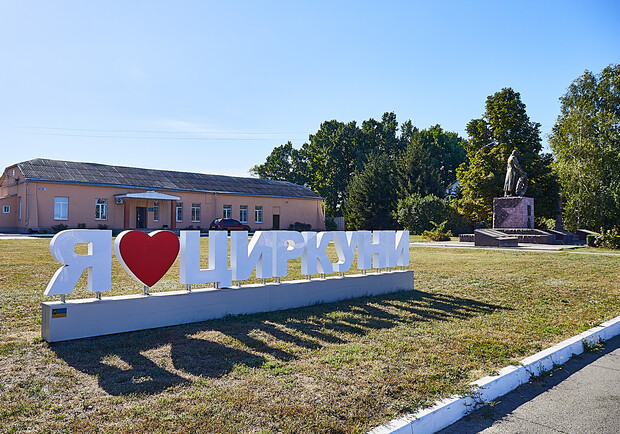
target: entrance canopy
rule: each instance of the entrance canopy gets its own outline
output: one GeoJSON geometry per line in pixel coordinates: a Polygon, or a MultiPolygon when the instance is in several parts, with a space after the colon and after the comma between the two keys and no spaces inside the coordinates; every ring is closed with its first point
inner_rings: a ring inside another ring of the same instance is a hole
{"type": "Polygon", "coordinates": [[[167,200],[176,201],[180,200],[180,197],[174,196],[153,191],[146,191],[148,192],[135,193],[131,193],[120,195],[116,195],[115,198],[126,199],[134,199],[155,200],[167,200]]]}

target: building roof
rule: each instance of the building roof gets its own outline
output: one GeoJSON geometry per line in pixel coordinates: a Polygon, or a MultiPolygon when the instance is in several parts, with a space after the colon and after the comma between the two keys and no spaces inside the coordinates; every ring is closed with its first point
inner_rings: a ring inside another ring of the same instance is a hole
{"type": "Polygon", "coordinates": [[[285,181],[184,172],[107,165],[94,163],[76,162],[45,159],[34,159],[16,164],[24,175],[26,180],[91,185],[98,185],[157,190],[211,192],[245,195],[320,199],[319,195],[305,187],[285,181]]]}

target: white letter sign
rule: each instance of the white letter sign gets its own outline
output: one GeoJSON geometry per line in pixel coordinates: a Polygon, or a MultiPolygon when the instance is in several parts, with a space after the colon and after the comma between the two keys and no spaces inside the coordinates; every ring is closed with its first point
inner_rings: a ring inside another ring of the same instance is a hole
{"type": "Polygon", "coordinates": [[[50,243],[50,252],[55,259],[65,265],[56,271],[44,292],[45,295],[68,294],[72,292],[84,270],[87,270],[87,290],[95,292],[111,290],[111,254],[112,230],[96,230],[78,229],[62,231],[55,235],[50,243]],[[81,243],[88,243],[88,253],[84,255],[76,254],[75,246],[81,243]]]}
{"type": "Polygon", "coordinates": [[[232,280],[237,281],[245,280],[249,278],[255,266],[256,268],[256,278],[261,279],[273,277],[272,251],[273,253],[272,233],[268,232],[256,231],[248,246],[248,232],[244,231],[238,232],[231,232],[231,258],[232,280]]]}
{"type": "Polygon", "coordinates": [[[306,248],[303,253],[301,263],[301,274],[305,275],[324,274],[328,274],[333,272],[332,264],[326,252],[327,247],[329,242],[333,240],[332,232],[319,232],[318,234],[315,232],[302,232],[302,234],[306,244],[306,248]]]}
{"type": "Polygon", "coordinates": [[[288,260],[295,259],[301,257],[304,252],[305,242],[301,233],[294,231],[272,231],[273,240],[273,277],[285,277],[287,274],[287,270],[288,260]],[[292,246],[288,245],[290,241],[294,245],[292,246]]]}
{"type": "Polygon", "coordinates": [[[219,282],[221,287],[228,287],[232,285],[232,274],[228,267],[228,237],[226,231],[212,231],[209,235],[208,264],[209,269],[200,269],[200,231],[180,231],[180,283],[185,284],[193,284],[202,283],[219,282]]]}

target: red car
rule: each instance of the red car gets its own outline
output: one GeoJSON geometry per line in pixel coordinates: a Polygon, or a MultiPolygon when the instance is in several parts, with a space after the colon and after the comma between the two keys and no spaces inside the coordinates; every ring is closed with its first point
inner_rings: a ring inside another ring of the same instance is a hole
{"type": "Polygon", "coordinates": [[[216,219],[210,224],[209,230],[225,230],[229,231],[240,230],[251,231],[251,228],[247,225],[241,223],[237,220],[233,219],[216,219]]]}

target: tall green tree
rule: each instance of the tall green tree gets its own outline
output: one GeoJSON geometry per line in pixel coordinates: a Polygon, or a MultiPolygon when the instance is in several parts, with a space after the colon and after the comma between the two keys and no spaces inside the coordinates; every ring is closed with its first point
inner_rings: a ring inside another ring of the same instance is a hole
{"type": "MultiPolygon", "coordinates": [[[[443,189],[449,187],[456,179],[456,170],[459,166],[467,161],[465,146],[466,141],[456,133],[445,131],[438,124],[420,132],[420,141],[425,148],[429,149],[432,155],[433,164],[439,172],[440,180],[443,189]]],[[[444,195],[442,191],[438,196],[444,195]]]]}
{"type": "Polygon", "coordinates": [[[581,228],[597,230],[601,227],[610,228],[614,225],[620,225],[620,64],[612,64],[603,69],[599,75],[586,71],[570,85],[565,95],[561,97],[561,111],[549,137],[550,146],[555,155],[555,166],[560,181],[566,227],[570,230],[581,228]]]}
{"type": "Polygon", "coordinates": [[[558,185],[551,168],[552,155],[542,153],[542,146],[540,134],[540,124],[530,120],[519,93],[510,88],[505,88],[486,99],[486,109],[482,118],[470,121],[466,128],[469,138],[465,146],[468,162],[461,164],[456,171],[462,197],[457,202],[459,212],[474,221],[491,221],[493,197],[503,197],[503,187],[508,157],[514,148],[519,151],[519,161],[528,176],[528,187],[526,195],[534,198],[536,215],[540,217],[554,217],[557,209],[558,185]]]}
{"type": "Polygon", "coordinates": [[[307,186],[325,198],[326,216],[345,215],[348,203],[345,199],[348,187],[355,174],[364,171],[368,161],[380,155],[385,157],[393,163],[390,172],[376,174],[381,177],[392,176],[390,180],[396,190],[388,192],[402,198],[414,193],[442,196],[445,188],[455,179],[454,168],[464,160],[463,140],[453,133],[443,131],[439,125],[420,132],[409,119],[400,126],[393,112],[385,112],[379,121],[372,118],[362,122],[361,129],[355,121],[345,123],[334,120],[323,122],[317,132],[297,151],[290,142],[274,148],[263,164],[255,166],[250,170],[261,177],[289,181],[307,186]]]}
{"type": "Polygon", "coordinates": [[[362,146],[366,154],[370,153],[377,154],[386,154],[393,157],[401,150],[403,149],[406,144],[399,135],[399,125],[396,119],[395,113],[391,112],[384,113],[380,122],[372,118],[362,123],[361,134],[362,146]]]}
{"type": "Polygon", "coordinates": [[[440,197],[445,196],[445,189],[451,185],[456,179],[456,168],[467,160],[464,144],[465,140],[461,138],[455,133],[444,131],[439,124],[428,129],[412,131],[408,136],[408,141],[405,148],[396,159],[396,168],[399,200],[414,194],[425,196],[430,194],[440,197]]]}
{"type": "Polygon", "coordinates": [[[351,229],[390,229],[395,227],[395,222],[393,214],[396,204],[396,185],[394,181],[394,163],[388,154],[373,154],[362,170],[354,174],[346,190],[347,205],[345,209],[346,226],[351,229]]]}
{"type": "Polygon", "coordinates": [[[302,153],[293,147],[292,143],[289,140],[286,144],[275,147],[264,163],[251,168],[250,172],[255,174],[261,178],[277,180],[282,180],[292,182],[300,185],[304,185],[308,183],[307,171],[305,168],[305,162],[302,153]]]}
{"type": "Polygon", "coordinates": [[[443,196],[443,188],[441,182],[441,175],[436,163],[432,147],[422,139],[422,135],[418,132],[411,139],[404,151],[401,152],[395,162],[396,185],[398,186],[397,198],[402,199],[413,194],[418,194],[424,196],[431,194],[438,196],[443,196]]]}
{"type": "Polygon", "coordinates": [[[303,145],[301,151],[305,158],[307,170],[308,183],[311,189],[325,198],[326,216],[342,215],[345,191],[351,176],[358,167],[363,167],[366,157],[365,152],[360,148],[359,129],[354,121],[347,124],[333,120],[322,123],[316,134],[309,136],[309,141],[303,145]]]}

